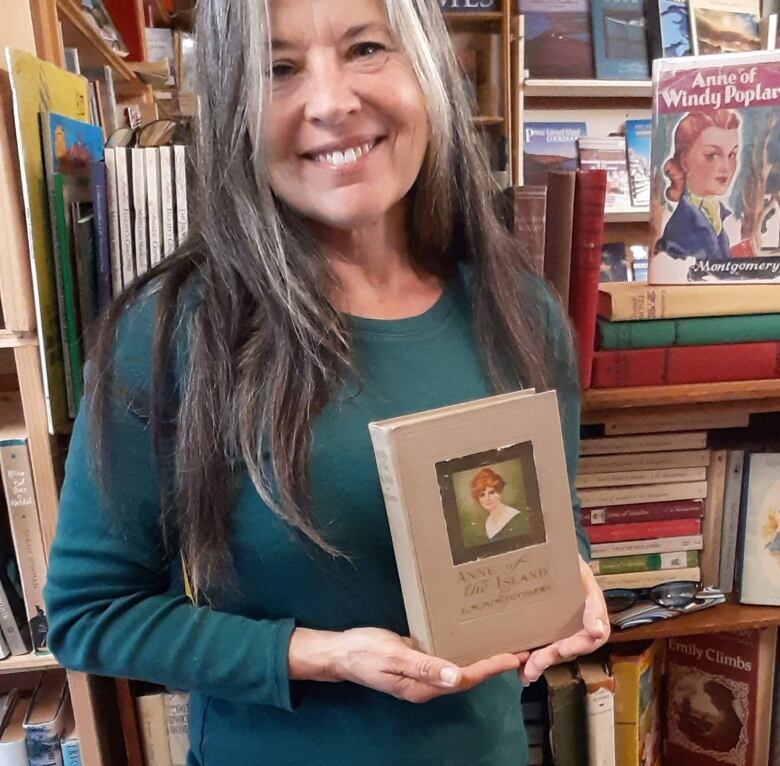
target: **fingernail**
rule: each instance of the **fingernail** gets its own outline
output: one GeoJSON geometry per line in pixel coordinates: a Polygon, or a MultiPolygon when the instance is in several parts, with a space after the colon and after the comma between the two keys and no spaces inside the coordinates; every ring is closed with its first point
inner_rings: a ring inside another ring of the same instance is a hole
{"type": "Polygon", "coordinates": [[[604,637],[606,633],[605,626],[604,622],[599,618],[596,622],[596,626],[600,636],[604,637]]]}
{"type": "Polygon", "coordinates": [[[442,682],[448,686],[455,686],[458,680],[459,673],[458,669],[450,666],[443,668],[440,673],[440,678],[442,682]]]}

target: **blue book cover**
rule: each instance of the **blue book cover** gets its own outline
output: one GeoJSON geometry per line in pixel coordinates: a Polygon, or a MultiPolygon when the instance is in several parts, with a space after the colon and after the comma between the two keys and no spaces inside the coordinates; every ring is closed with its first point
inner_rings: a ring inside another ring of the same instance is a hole
{"type": "Polygon", "coordinates": [[[687,56],[692,54],[689,9],[687,0],[646,0],[647,35],[652,59],[687,56]]]}
{"type": "Polygon", "coordinates": [[[523,184],[528,185],[546,185],[548,172],[572,170],[577,170],[577,140],[586,135],[586,122],[525,122],[523,126],[523,184]]]}
{"type": "Polygon", "coordinates": [[[72,739],[68,740],[62,740],[61,746],[63,761],[63,766],[82,766],[79,743],[77,739],[72,739]]]}
{"type": "Polygon", "coordinates": [[[105,163],[100,161],[94,161],[91,165],[90,176],[93,207],[93,233],[96,252],[98,312],[101,314],[110,304],[112,296],[112,284],[110,250],[110,242],[106,186],[107,180],[105,163]]]}
{"type": "Polygon", "coordinates": [[[649,78],[649,63],[646,38],[646,27],[643,0],[592,0],[591,8],[594,51],[596,74],[599,79],[645,80],[649,78]]]}
{"type": "Polygon", "coordinates": [[[630,192],[632,205],[636,207],[648,207],[650,200],[650,183],[652,124],[652,119],[635,119],[626,121],[625,125],[630,192]]]}

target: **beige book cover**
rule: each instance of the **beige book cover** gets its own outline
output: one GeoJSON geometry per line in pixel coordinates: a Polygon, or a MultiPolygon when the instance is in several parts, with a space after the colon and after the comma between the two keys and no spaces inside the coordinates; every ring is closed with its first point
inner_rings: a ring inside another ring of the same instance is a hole
{"type": "Polygon", "coordinates": [[[389,520],[411,636],[421,650],[463,665],[501,652],[518,651],[546,644],[581,629],[584,600],[556,393],[526,390],[369,424],[389,520]]]}
{"type": "Polygon", "coordinates": [[[672,468],[708,467],[710,458],[708,448],[698,450],[685,450],[672,452],[638,453],[633,453],[622,455],[603,455],[579,458],[578,475],[597,473],[642,470],[656,470],[672,468]]]}
{"type": "Polygon", "coordinates": [[[155,692],[136,697],[135,701],[144,755],[145,766],[172,766],[168,729],[168,722],[164,692],[155,692]]]}

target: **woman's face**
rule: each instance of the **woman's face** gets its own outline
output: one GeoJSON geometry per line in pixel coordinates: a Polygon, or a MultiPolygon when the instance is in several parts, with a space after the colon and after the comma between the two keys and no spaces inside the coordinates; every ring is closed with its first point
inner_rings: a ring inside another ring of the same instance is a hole
{"type": "Polygon", "coordinates": [[[272,188],[277,195],[309,219],[339,229],[349,229],[375,222],[402,200],[418,176],[427,147],[429,132],[425,99],[406,56],[392,36],[383,0],[272,0],[271,8],[273,63],[265,114],[264,143],[272,188]]]}
{"type": "Polygon", "coordinates": [[[702,197],[709,196],[720,196],[726,193],[735,173],[738,153],[738,133],[736,129],[727,130],[716,127],[708,127],[702,131],[692,145],[683,162],[683,168],[686,173],[686,186],[690,192],[702,197]]]}
{"type": "Polygon", "coordinates": [[[501,497],[499,492],[493,487],[487,487],[478,495],[478,501],[483,509],[487,511],[489,514],[496,510],[501,503],[501,497]]]}

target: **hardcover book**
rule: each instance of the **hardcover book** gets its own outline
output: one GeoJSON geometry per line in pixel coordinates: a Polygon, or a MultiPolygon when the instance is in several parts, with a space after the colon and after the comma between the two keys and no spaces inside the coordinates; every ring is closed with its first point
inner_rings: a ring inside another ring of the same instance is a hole
{"type": "Polygon", "coordinates": [[[576,175],[572,170],[548,173],[547,182],[547,217],[545,227],[544,274],[556,291],[564,305],[568,305],[572,247],[574,203],[576,175]]]}
{"type": "Polygon", "coordinates": [[[421,650],[465,665],[497,653],[537,647],[576,632],[582,628],[583,597],[571,502],[555,391],[526,390],[369,424],[387,511],[411,637],[421,650]]]}
{"type": "Polygon", "coordinates": [[[7,766],[29,766],[27,747],[23,725],[30,701],[29,696],[23,696],[14,688],[7,696],[0,725],[0,761],[7,766]]]}
{"type": "Polygon", "coordinates": [[[599,79],[643,80],[649,79],[648,58],[643,0],[592,0],[591,7],[594,53],[596,74],[599,79]]]}
{"type": "Polygon", "coordinates": [[[645,6],[646,10],[647,32],[649,50],[651,59],[679,57],[692,54],[689,11],[687,0],[646,0],[645,6]]]}
{"type": "Polygon", "coordinates": [[[763,52],[658,61],[654,63],[653,138],[650,224],[653,246],[649,269],[649,281],[654,284],[746,282],[780,283],[780,243],[773,233],[772,220],[778,215],[777,200],[780,175],[776,170],[780,134],[780,51],[763,52]]]}
{"type": "Polygon", "coordinates": [[[586,700],[585,684],[577,672],[577,665],[573,663],[564,663],[551,666],[543,673],[548,691],[548,714],[550,725],[550,738],[553,761],[557,766],[588,766],[589,762],[586,700]]]}
{"type": "Polygon", "coordinates": [[[523,127],[523,182],[529,185],[547,185],[548,172],[573,171],[577,169],[577,140],[586,135],[586,124],[582,122],[524,122],[523,127]]]}
{"type": "Polygon", "coordinates": [[[583,170],[604,169],[607,173],[607,185],[605,205],[605,211],[625,210],[631,207],[628,171],[626,155],[626,137],[608,137],[606,138],[581,138],[577,140],[579,168],[583,170]]]}
{"type": "Polygon", "coordinates": [[[629,184],[632,206],[648,207],[650,199],[651,153],[652,122],[650,119],[632,119],[625,122],[629,184]]]}
{"type": "Polygon", "coordinates": [[[587,721],[588,762],[589,766],[619,766],[616,761],[614,727],[614,710],[615,680],[600,661],[583,658],[577,660],[578,673],[585,686],[585,702],[587,721]]]}
{"type": "Polygon", "coordinates": [[[759,24],[760,16],[759,0],[689,0],[691,20],[693,54],[698,56],[761,50],[761,44],[759,24]]]}
{"type": "Polygon", "coordinates": [[[65,724],[68,694],[67,678],[64,671],[45,671],[36,685],[28,711],[23,723],[30,766],[62,766],[62,751],[60,745],[60,738],[65,724]]]}

